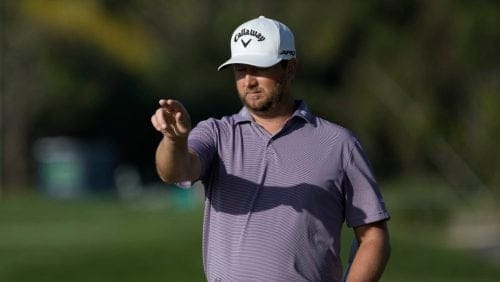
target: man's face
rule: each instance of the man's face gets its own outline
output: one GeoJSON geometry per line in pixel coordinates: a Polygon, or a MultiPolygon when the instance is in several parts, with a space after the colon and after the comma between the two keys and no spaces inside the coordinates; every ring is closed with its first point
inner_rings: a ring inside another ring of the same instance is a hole
{"type": "Polygon", "coordinates": [[[256,113],[268,113],[271,111],[282,101],[283,97],[286,93],[289,81],[286,68],[279,63],[278,64],[268,68],[260,68],[248,65],[236,64],[233,66],[236,85],[241,101],[247,108],[256,113]]]}

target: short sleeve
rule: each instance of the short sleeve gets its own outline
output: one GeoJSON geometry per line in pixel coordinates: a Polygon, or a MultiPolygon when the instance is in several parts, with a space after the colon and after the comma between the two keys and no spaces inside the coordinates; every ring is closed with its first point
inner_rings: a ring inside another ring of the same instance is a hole
{"type": "Polygon", "coordinates": [[[191,131],[188,138],[188,148],[198,156],[201,162],[201,178],[204,178],[208,174],[208,170],[213,159],[217,151],[217,135],[216,124],[213,119],[209,119],[198,123],[191,131]]]}
{"type": "Polygon", "coordinates": [[[368,160],[361,145],[356,138],[350,145],[350,155],[345,170],[345,176],[343,186],[346,208],[346,222],[349,227],[353,227],[383,220],[389,219],[390,217],[385,205],[384,201],[368,160]]]}

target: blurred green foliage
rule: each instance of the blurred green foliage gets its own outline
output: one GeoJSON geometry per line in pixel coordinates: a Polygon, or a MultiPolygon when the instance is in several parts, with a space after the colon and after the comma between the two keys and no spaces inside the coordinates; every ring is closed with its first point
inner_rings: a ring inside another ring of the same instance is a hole
{"type": "Polygon", "coordinates": [[[69,0],[59,1],[21,0],[1,2],[2,46],[2,97],[0,105],[3,184],[7,186],[21,185],[31,179],[32,171],[30,146],[38,137],[54,135],[105,137],[116,143],[122,153],[122,161],[139,164],[146,178],[154,179],[153,152],[159,137],[150,127],[149,118],[160,97],[173,97],[185,103],[195,122],[210,116],[218,117],[235,112],[239,107],[230,72],[217,72],[215,68],[229,56],[229,36],[236,26],[246,20],[262,15],[280,20],[290,26],[295,34],[300,66],[294,89],[295,96],[306,101],[316,113],[351,129],[359,136],[379,176],[388,177],[404,174],[439,174],[461,191],[482,190],[499,193],[500,184],[500,79],[500,3],[496,1],[391,1],[245,1],[213,0],[209,1],[69,0]]]}

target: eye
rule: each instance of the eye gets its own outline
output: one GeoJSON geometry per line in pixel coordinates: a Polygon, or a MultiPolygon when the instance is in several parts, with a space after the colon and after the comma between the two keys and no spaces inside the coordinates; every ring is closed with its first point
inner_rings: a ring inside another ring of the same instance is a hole
{"type": "Polygon", "coordinates": [[[246,72],[246,68],[243,66],[239,65],[235,65],[234,67],[233,65],[233,69],[234,73],[240,75],[246,72]]]}
{"type": "Polygon", "coordinates": [[[271,67],[258,68],[259,71],[264,72],[268,71],[273,70],[274,66],[269,66],[271,67]]]}

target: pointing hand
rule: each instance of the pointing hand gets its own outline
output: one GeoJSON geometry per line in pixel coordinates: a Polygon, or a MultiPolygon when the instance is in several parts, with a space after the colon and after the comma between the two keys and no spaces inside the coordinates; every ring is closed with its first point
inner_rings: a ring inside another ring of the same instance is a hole
{"type": "Polygon", "coordinates": [[[160,107],[156,111],[151,118],[151,122],[153,126],[156,130],[160,132],[166,137],[171,139],[175,139],[180,137],[186,138],[191,130],[191,120],[189,114],[182,104],[178,101],[170,99],[166,100],[162,98],[159,102],[160,107]]]}

